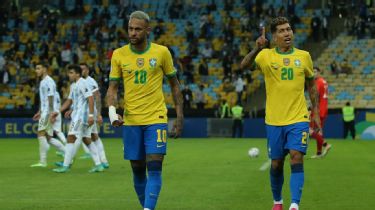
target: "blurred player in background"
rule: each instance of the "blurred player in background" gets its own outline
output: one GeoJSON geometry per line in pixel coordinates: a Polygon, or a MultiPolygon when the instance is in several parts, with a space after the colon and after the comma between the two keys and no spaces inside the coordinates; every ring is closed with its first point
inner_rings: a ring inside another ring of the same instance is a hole
{"type": "Polygon", "coordinates": [[[320,130],[320,123],[318,105],[318,96],[314,80],[313,66],[310,54],[307,52],[293,47],[293,32],[288,20],[284,17],[277,17],[272,20],[271,25],[272,38],[277,47],[268,50],[265,47],[268,41],[265,37],[265,27],[262,28],[262,35],[257,39],[255,48],[241,61],[241,68],[250,67],[255,65],[256,69],[261,70],[264,75],[266,87],[266,125],[269,156],[272,160],[270,172],[270,179],[274,202],[273,210],[279,210],[283,209],[282,190],[284,179],[284,172],[283,172],[285,157],[288,153],[290,154],[291,174],[290,179],[291,201],[290,210],[298,210],[304,183],[304,175],[303,158],[307,150],[309,134],[309,115],[304,94],[305,83],[306,84],[310,97],[313,108],[314,116],[314,121],[320,130]]]}
{"type": "Polygon", "coordinates": [[[47,167],[47,153],[49,149],[49,144],[50,144],[57,148],[60,152],[64,153],[65,151],[64,145],[61,142],[54,138],[52,138],[53,134],[53,123],[51,119],[52,114],[55,110],[55,101],[56,85],[54,81],[48,74],[48,65],[43,63],[37,63],[35,69],[37,77],[41,79],[39,87],[39,91],[40,103],[39,111],[33,116],[33,120],[39,120],[38,127],[38,133],[39,147],[40,159],[38,163],[31,165],[31,167],[47,167]]]}
{"type": "MultiPolygon", "coordinates": [[[[63,105],[59,111],[62,112],[69,108],[73,102],[73,107],[72,120],[70,124],[70,128],[68,133],[68,137],[63,165],[62,167],[57,168],[52,170],[58,173],[64,173],[68,171],[73,158],[75,154],[75,149],[74,144],[76,140],[82,137],[83,142],[87,145],[90,150],[90,153],[95,165],[89,172],[100,172],[104,170],[102,165],[98,154],[98,150],[96,146],[91,140],[91,135],[95,119],[94,118],[94,99],[92,93],[86,80],[81,77],[82,73],[82,69],[77,65],[70,65],[68,68],[69,72],[68,75],[70,81],[75,84],[71,86],[70,93],[67,101],[63,105]]],[[[53,116],[54,117],[58,116],[57,115],[56,111],[53,116]]]]}
{"type": "Polygon", "coordinates": [[[130,44],[124,46],[115,50],[112,57],[111,64],[110,81],[107,96],[107,103],[109,107],[109,118],[113,126],[123,126],[124,159],[130,160],[133,174],[134,187],[140,202],[145,210],[151,210],[155,209],[162,183],[162,164],[166,153],[167,141],[167,111],[162,89],[163,77],[166,75],[170,84],[176,110],[177,116],[174,126],[174,135],[176,138],[181,134],[183,125],[182,99],[179,82],[177,79],[171,55],[167,47],[152,43],[148,41],[148,37],[151,31],[149,15],[141,11],[135,11],[130,16],[128,30],[130,44]],[[124,123],[122,117],[116,113],[118,88],[121,80],[123,81],[124,91],[124,123]]]}
{"type": "Polygon", "coordinates": [[[104,168],[108,168],[109,166],[108,160],[107,160],[103,144],[98,134],[97,123],[102,124],[103,123],[103,119],[101,113],[101,109],[102,105],[101,96],[97,82],[90,76],[89,75],[89,70],[90,72],[88,65],[85,63],[81,63],[80,66],[82,70],[82,76],[87,82],[89,86],[89,88],[92,92],[94,99],[95,109],[94,113],[96,121],[94,123],[92,131],[91,136],[92,141],[95,143],[98,149],[100,159],[104,168]]]}
{"type": "MultiPolygon", "coordinates": [[[[314,67],[315,78],[315,82],[319,97],[319,115],[322,129],[324,127],[324,123],[327,117],[328,113],[328,84],[325,79],[321,76],[322,70],[317,67],[314,67]]],[[[323,157],[328,154],[329,150],[331,149],[331,145],[326,142],[325,143],[324,137],[321,132],[316,131],[318,127],[315,122],[316,121],[311,121],[310,126],[310,134],[312,137],[316,139],[317,145],[317,153],[310,158],[319,158],[323,157]],[[322,151],[323,146],[324,147],[324,151],[322,151]]],[[[313,116],[311,116],[311,119],[313,119],[313,116]]]]}

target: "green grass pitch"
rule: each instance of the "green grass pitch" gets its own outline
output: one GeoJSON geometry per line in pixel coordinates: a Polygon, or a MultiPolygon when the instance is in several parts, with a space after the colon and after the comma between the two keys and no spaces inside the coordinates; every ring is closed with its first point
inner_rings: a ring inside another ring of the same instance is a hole
{"type": "MultiPolygon", "coordinates": [[[[163,169],[163,184],[157,208],[161,210],[265,210],[272,208],[272,198],[269,185],[269,177],[268,170],[260,172],[259,168],[266,160],[266,141],[259,139],[191,139],[169,140],[168,153],[163,169]],[[251,160],[247,155],[247,150],[254,146],[260,148],[261,152],[260,157],[251,160]]],[[[104,143],[111,168],[103,173],[91,174],[87,172],[93,164],[91,160],[77,160],[69,173],[59,174],[52,172],[54,162],[61,159],[54,154],[55,149],[50,149],[48,159],[48,168],[30,168],[29,165],[38,161],[38,143],[36,139],[18,140],[12,140],[0,139],[0,209],[5,210],[58,210],[74,209],[81,210],[134,210],[141,209],[133,189],[131,173],[129,163],[122,158],[122,144],[120,139],[105,139],[104,143]]],[[[330,140],[334,147],[326,158],[319,160],[305,159],[305,185],[300,209],[305,210],[312,210],[375,209],[375,141],[347,141],[330,140]]],[[[286,174],[283,195],[287,210],[290,201],[289,186],[289,179],[290,167],[286,163],[285,170],[286,174]]],[[[311,142],[307,158],[311,156],[315,150],[315,142],[311,142]]]]}

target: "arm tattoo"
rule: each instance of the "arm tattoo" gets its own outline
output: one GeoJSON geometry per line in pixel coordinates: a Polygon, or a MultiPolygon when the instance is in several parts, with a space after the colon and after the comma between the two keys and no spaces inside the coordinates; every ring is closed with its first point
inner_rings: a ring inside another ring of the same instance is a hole
{"type": "Polygon", "coordinates": [[[169,82],[172,90],[172,94],[175,106],[176,112],[178,116],[183,116],[183,104],[182,93],[181,95],[179,80],[178,82],[177,77],[173,77],[169,79],[169,82]]]}
{"type": "Polygon", "coordinates": [[[107,105],[109,106],[113,105],[114,107],[117,103],[117,95],[119,83],[119,81],[111,81],[110,80],[109,85],[107,92],[107,105]]]}
{"type": "Polygon", "coordinates": [[[49,113],[54,112],[54,96],[48,96],[49,112],[51,112],[49,113]]]}
{"type": "Polygon", "coordinates": [[[261,50],[257,48],[254,48],[251,52],[246,55],[242,61],[240,67],[241,65],[241,69],[245,69],[247,67],[251,67],[251,65],[253,65],[255,58],[257,55],[261,50]]]}
{"type": "Polygon", "coordinates": [[[102,106],[101,105],[101,95],[99,90],[98,90],[94,93],[96,105],[96,108],[99,114],[101,113],[102,106]]]}
{"type": "Polygon", "coordinates": [[[319,101],[318,94],[314,79],[310,79],[312,80],[307,80],[307,82],[306,83],[310,98],[312,106],[312,110],[314,111],[318,111],[319,109],[318,105],[319,101]]]}

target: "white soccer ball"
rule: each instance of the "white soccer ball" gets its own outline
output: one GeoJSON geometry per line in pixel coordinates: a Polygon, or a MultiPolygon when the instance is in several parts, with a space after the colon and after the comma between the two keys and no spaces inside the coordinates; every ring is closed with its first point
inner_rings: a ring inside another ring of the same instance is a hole
{"type": "Polygon", "coordinates": [[[248,154],[251,158],[254,158],[259,156],[259,152],[260,152],[258,148],[254,147],[253,147],[249,149],[248,154]]]}

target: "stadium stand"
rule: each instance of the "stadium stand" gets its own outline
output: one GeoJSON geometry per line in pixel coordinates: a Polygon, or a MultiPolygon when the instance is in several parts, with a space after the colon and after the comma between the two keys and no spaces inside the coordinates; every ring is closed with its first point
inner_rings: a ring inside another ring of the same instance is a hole
{"type": "MultiPolygon", "coordinates": [[[[127,15],[138,8],[147,11],[154,20],[152,24],[153,30],[149,40],[168,46],[174,57],[175,66],[178,71],[182,85],[189,85],[194,95],[200,85],[204,84],[205,108],[213,108],[224,98],[232,105],[238,100],[234,88],[227,88],[224,81],[228,81],[232,86],[239,74],[243,77],[247,86],[241,100],[246,101],[263,85],[262,75],[257,71],[239,71],[239,60],[251,49],[262,25],[266,25],[274,15],[285,15],[290,18],[296,34],[295,46],[301,47],[311,33],[311,20],[314,15],[321,16],[327,11],[318,9],[306,9],[307,0],[296,1],[290,5],[285,5],[282,0],[251,1],[231,0],[219,0],[187,1],[182,5],[181,1],[154,0],[132,1],[120,1],[120,6],[103,0],[100,5],[95,0],[84,0],[82,5],[77,5],[75,0],[66,0],[64,5],[52,3],[35,10],[28,6],[18,7],[14,4],[9,11],[3,8],[1,12],[0,57],[1,80],[0,109],[35,109],[38,105],[36,94],[36,80],[32,65],[41,60],[48,60],[53,74],[63,98],[67,97],[69,86],[64,67],[69,63],[87,62],[92,70],[92,74],[102,88],[104,98],[108,82],[111,55],[114,49],[127,43],[126,39],[127,15]],[[207,59],[208,75],[201,75],[199,69],[203,57],[207,59]]],[[[372,91],[375,87],[371,81],[375,74],[373,57],[375,52],[373,47],[374,39],[358,39],[343,34],[331,42],[328,47],[319,57],[316,64],[329,70],[335,61],[340,69],[345,58],[353,73],[332,72],[324,71],[330,85],[330,108],[336,108],[342,106],[346,100],[355,100],[355,107],[374,107],[375,101],[372,91]]],[[[172,106],[173,102],[169,87],[166,83],[163,87],[168,108],[172,106]]]]}

